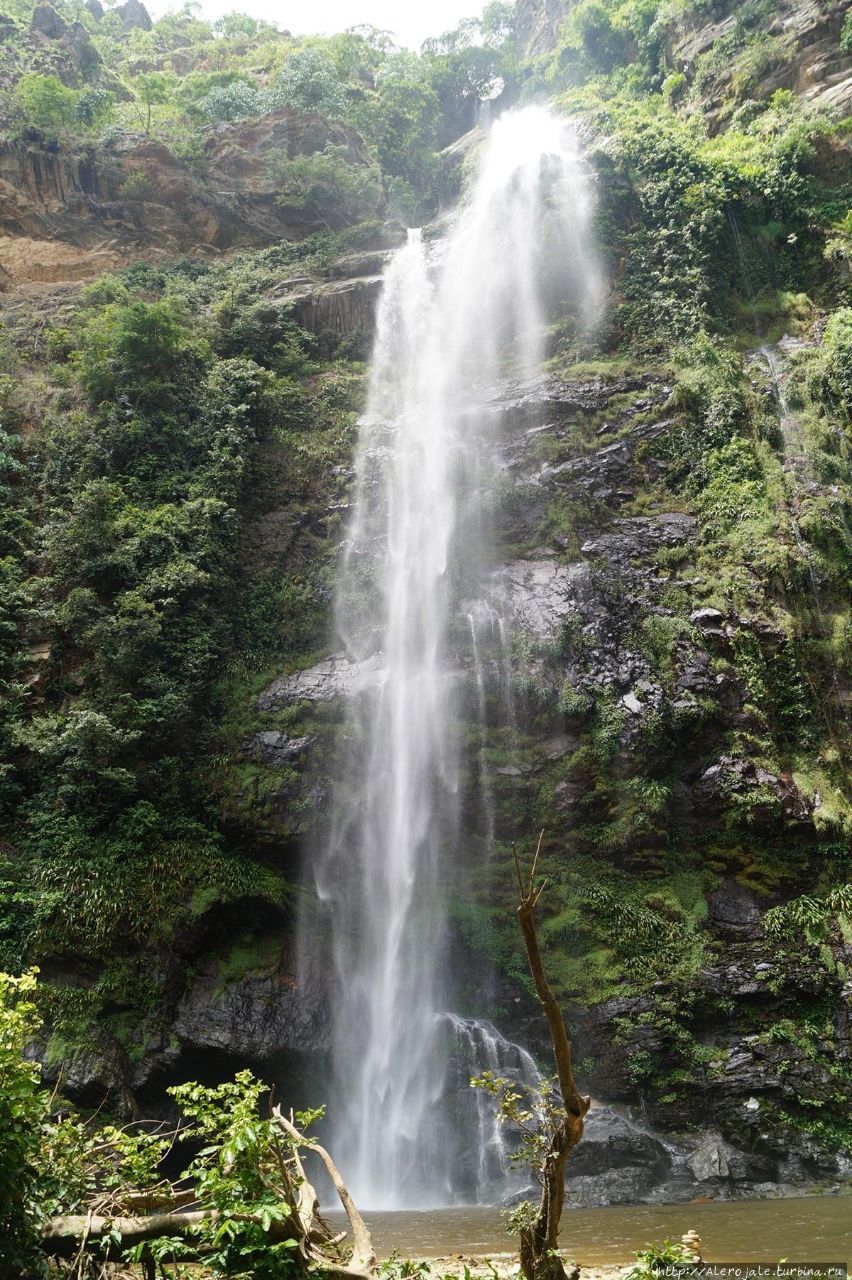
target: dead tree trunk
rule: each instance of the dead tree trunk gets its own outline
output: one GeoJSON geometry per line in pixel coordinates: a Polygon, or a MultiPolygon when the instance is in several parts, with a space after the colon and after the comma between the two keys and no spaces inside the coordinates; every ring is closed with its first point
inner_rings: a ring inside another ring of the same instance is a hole
{"type": "Polygon", "coordinates": [[[561,1011],[546,976],[538,940],[534,913],[546,885],[536,886],[536,873],[544,832],[539,837],[528,880],[525,885],[517,850],[513,849],[520,893],[517,915],[536,992],[547,1019],[556,1067],[559,1090],[564,1108],[564,1117],[553,1127],[547,1152],[539,1171],[542,1188],[538,1210],[532,1223],[521,1230],[520,1265],[526,1280],[565,1280],[565,1272],[557,1252],[558,1231],[564,1200],[565,1167],[570,1152],[582,1138],[585,1116],[592,1100],[579,1094],[573,1074],[572,1051],[561,1011]]]}

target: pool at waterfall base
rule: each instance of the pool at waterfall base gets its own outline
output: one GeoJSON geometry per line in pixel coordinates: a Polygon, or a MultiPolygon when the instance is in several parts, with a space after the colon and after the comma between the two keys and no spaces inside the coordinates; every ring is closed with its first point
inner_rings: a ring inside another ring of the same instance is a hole
{"type": "MultiPolygon", "coordinates": [[[[852,1194],[741,1201],[695,1201],[673,1205],[640,1205],[567,1210],[562,1219],[560,1247],[572,1260],[585,1267],[628,1264],[636,1251],[666,1238],[677,1240],[691,1228],[697,1231],[702,1241],[702,1257],[707,1261],[777,1262],[788,1260],[828,1263],[852,1262],[852,1194]]],[[[365,1213],[380,1257],[444,1258],[460,1255],[479,1257],[508,1253],[514,1249],[514,1239],[505,1231],[500,1208],[478,1206],[431,1210],[365,1213]]]]}

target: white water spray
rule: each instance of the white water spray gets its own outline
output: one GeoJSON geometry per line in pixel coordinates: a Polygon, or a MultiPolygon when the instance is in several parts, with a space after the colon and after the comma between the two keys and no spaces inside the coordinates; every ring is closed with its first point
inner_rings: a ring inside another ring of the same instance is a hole
{"type": "Polygon", "coordinates": [[[449,642],[457,620],[461,650],[470,636],[461,600],[474,598],[488,564],[488,528],[494,473],[492,415],[482,407],[498,377],[532,377],[541,363],[548,310],[587,317],[598,291],[588,246],[589,195],[573,131],[543,108],[533,108],[501,117],[484,147],[478,180],[447,237],[431,247],[414,231],[388,268],[379,311],[367,409],[360,425],[354,510],[337,585],[336,627],[356,674],[335,791],[331,837],[318,858],[317,885],[329,911],[337,983],[333,1017],[332,1143],[356,1200],[371,1209],[448,1204],[459,1194],[453,1167],[460,1123],[443,1104],[451,1045],[440,1012],[449,1006],[453,988],[445,967],[444,882],[459,856],[460,751],[455,729],[460,706],[460,658],[449,642]]]}

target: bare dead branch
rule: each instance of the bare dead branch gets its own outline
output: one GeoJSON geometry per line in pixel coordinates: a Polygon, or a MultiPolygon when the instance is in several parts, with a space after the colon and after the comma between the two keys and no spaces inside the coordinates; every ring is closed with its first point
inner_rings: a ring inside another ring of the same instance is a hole
{"type": "Polygon", "coordinates": [[[324,1261],[324,1267],[353,1276],[371,1276],[375,1269],[377,1259],[370,1232],[351,1196],[340,1173],[326,1149],[314,1141],[304,1137],[290,1120],[283,1116],[279,1106],[273,1109],[273,1117],[292,1140],[318,1156],[326,1168],[350,1223],[353,1241],[353,1250],[349,1262],[331,1267],[324,1261]]]}

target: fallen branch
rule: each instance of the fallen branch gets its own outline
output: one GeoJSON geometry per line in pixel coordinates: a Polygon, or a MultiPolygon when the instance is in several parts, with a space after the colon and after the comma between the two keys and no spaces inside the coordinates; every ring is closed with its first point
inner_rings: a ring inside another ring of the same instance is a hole
{"type": "MultiPolygon", "coordinates": [[[[356,1277],[369,1277],[374,1274],[377,1258],[369,1229],[357,1208],[340,1173],[326,1149],[314,1141],[304,1137],[291,1121],[282,1114],[280,1107],[274,1107],[273,1118],[293,1142],[316,1154],[325,1166],[346,1213],[352,1231],[353,1247],[349,1260],[343,1263],[337,1262],[325,1256],[317,1257],[318,1268],[356,1277]]],[[[311,1187],[311,1196],[316,1207],[316,1196],[311,1187]]],[[[331,1245],[331,1238],[323,1242],[331,1245]]],[[[316,1217],[315,1206],[312,1214],[316,1217]]]]}
{"type": "Polygon", "coordinates": [[[166,1235],[190,1235],[201,1225],[216,1219],[216,1211],[169,1212],[137,1217],[109,1217],[87,1214],[58,1216],[48,1221],[43,1233],[42,1248],[49,1257],[72,1257],[79,1251],[82,1241],[86,1249],[100,1247],[105,1238],[108,1247],[111,1234],[120,1233],[122,1250],[166,1235]]]}

